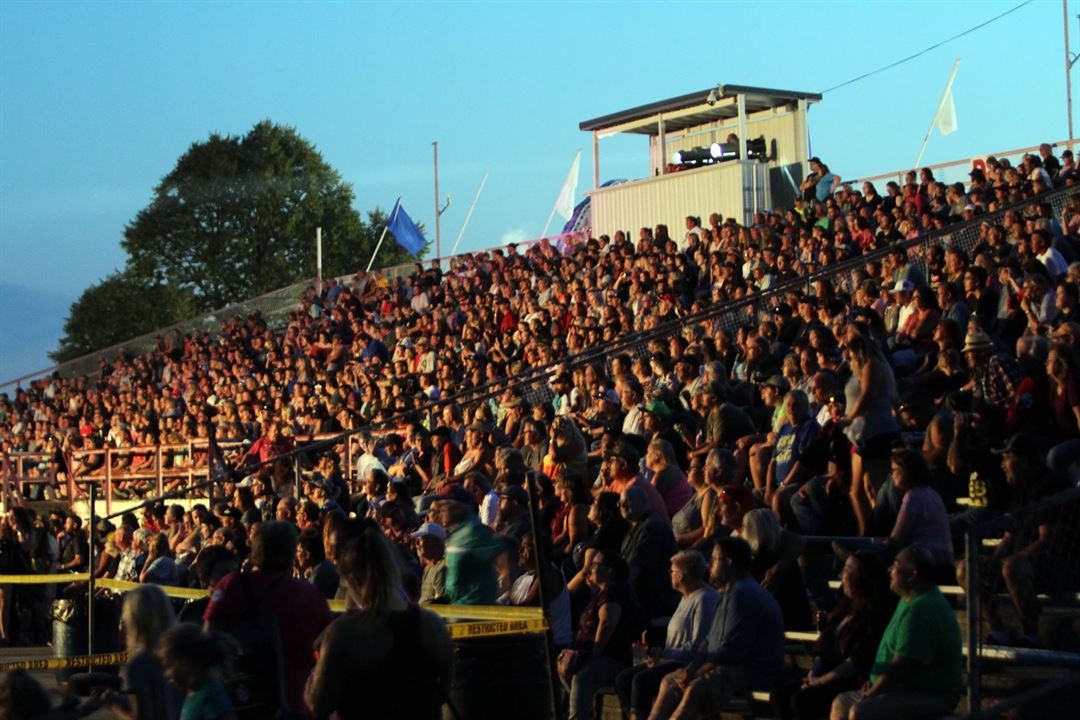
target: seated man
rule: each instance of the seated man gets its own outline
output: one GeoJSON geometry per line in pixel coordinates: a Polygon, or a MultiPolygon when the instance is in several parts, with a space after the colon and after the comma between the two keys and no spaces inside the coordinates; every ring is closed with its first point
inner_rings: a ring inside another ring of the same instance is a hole
{"type": "Polygon", "coordinates": [[[771,690],[782,674],[784,655],[784,630],[780,607],[771,594],[760,586],[749,573],[751,562],[751,549],[744,539],[730,536],[719,539],[714,547],[711,568],[714,582],[721,594],[708,636],[706,651],[686,667],[665,677],[649,717],[653,720],[696,718],[716,712],[736,695],[758,690],[771,690]]]}
{"type": "MultiPolygon", "coordinates": [[[[1037,591],[1050,593],[1075,587],[1077,583],[1076,563],[1060,562],[1060,558],[1069,557],[1076,540],[1076,524],[1068,523],[1063,513],[1069,506],[1052,507],[1036,513],[1022,513],[1018,511],[1066,489],[1066,483],[1047,466],[1046,456],[1027,432],[1011,436],[1004,448],[990,450],[1000,456],[1006,482],[1011,490],[1007,511],[1015,513],[1015,518],[990,557],[980,559],[979,608],[991,631],[988,640],[990,644],[1010,644],[1013,640],[1001,614],[997,596],[1003,584],[1022,625],[1022,645],[1033,646],[1039,644],[1038,626],[1039,606],[1037,591]]],[[[964,562],[956,564],[960,585],[968,587],[964,562]]]]}
{"type": "Polygon", "coordinates": [[[809,461],[803,457],[813,444],[820,431],[820,426],[809,412],[809,401],[805,393],[799,390],[793,390],[783,399],[787,418],[777,435],[772,458],[768,467],[765,491],[765,502],[780,518],[787,519],[791,499],[810,476],[808,471],[809,461]]]}
{"type": "Polygon", "coordinates": [[[922,547],[914,545],[900,551],[890,569],[890,589],[900,597],[900,601],[882,638],[867,685],[861,690],[842,693],[833,701],[830,720],[864,720],[878,718],[923,720],[943,716],[951,712],[959,700],[962,688],[963,657],[960,631],[953,610],[932,579],[937,568],[934,556],[922,547]]]}
{"type": "Polygon", "coordinates": [[[620,503],[621,514],[629,526],[621,545],[621,553],[629,567],[629,583],[649,621],[670,615],[678,601],[670,583],[670,560],[677,551],[677,545],[670,525],[655,515],[650,509],[648,496],[643,488],[637,485],[632,485],[623,490],[620,503]]]}

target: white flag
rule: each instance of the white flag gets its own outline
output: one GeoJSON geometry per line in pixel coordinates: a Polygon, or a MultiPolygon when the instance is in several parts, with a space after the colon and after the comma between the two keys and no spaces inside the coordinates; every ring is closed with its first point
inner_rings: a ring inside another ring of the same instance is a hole
{"type": "Polygon", "coordinates": [[[576,154],[568,173],[564,181],[555,205],[555,211],[565,219],[568,220],[572,217],[574,209],[577,186],[578,182],[581,151],[580,148],[576,154]]]}
{"type": "Polygon", "coordinates": [[[955,63],[937,110],[934,123],[939,131],[943,136],[948,135],[955,131],[958,126],[954,102],[952,92],[952,88],[959,63],[959,59],[955,63]]]}

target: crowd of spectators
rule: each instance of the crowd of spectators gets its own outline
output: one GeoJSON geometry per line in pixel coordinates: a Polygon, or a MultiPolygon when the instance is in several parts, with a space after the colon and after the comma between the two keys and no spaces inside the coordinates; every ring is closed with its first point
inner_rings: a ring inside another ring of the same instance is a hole
{"type": "MultiPolygon", "coordinates": [[[[628,717],[699,717],[752,690],[771,691],[783,717],[934,717],[951,712],[960,694],[960,631],[936,584],[953,581],[963,530],[1064,490],[1080,451],[1080,322],[1080,194],[1056,214],[1042,194],[1075,181],[1071,153],[1058,160],[1048,147],[1016,167],[990,158],[968,186],[940,184],[926,168],[880,195],[872,184],[807,187],[793,209],[756,215],[748,227],[713,213],[706,227],[692,217],[676,239],[663,226],[557,248],[547,244],[471,256],[388,283],[375,272],[307,296],[282,333],[273,332],[256,316],[226,324],[219,338],[166,336],[154,353],[119,360],[94,378],[49,378],[0,401],[6,446],[69,456],[78,477],[101,471],[79,449],[138,436],[162,441],[215,434],[252,443],[231,461],[235,471],[206,505],[151,505],[102,532],[95,568],[87,568],[86,542],[76,516],[41,519],[17,508],[0,535],[0,556],[142,582],[208,588],[211,600],[181,612],[217,631],[239,622],[253,594],[289,618],[285,702],[300,712],[360,714],[343,683],[394,683],[391,667],[417,675],[425,667],[437,681],[412,696],[403,688],[383,694],[429,717],[448,671],[448,642],[417,630],[439,624],[406,602],[537,605],[544,587],[569,718],[589,718],[597,689],[613,685],[628,717]],[[548,378],[551,400],[539,402],[512,386],[481,403],[445,405],[434,419],[417,411],[435,400],[571,356],[864,254],[867,262],[836,280],[818,277],[811,289],[770,295],[770,310],[731,331],[706,319],[647,342],[644,354],[621,353],[555,368],[548,378]],[[876,553],[838,546],[839,603],[804,575],[805,534],[885,538],[876,553]],[[314,435],[383,423],[384,431],[364,433],[353,477],[344,476],[340,451],[327,451],[256,468],[314,435]],[[1015,203],[1021,204],[981,224],[975,248],[933,245],[922,257],[897,244],[1015,203]],[[784,632],[821,629],[812,673],[794,683],[782,676],[784,632]],[[325,600],[347,597],[360,614],[332,621],[325,600]],[[327,626],[318,667],[303,653],[327,626]],[[377,660],[356,657],[359,639],[380,649],[377,660]]],[[[983,582],[985,617],[995,641],[1038,644],[1036,593],[1078,589],[1076,524],[1059,508],[1009,531],[986,564],[1023,620],[1010,628],[995,603],[998,585],[983,582]]],[[[136,493],[147,489],[138,478],[116,482],[136,493]]],[[[0,587],[5,611],[18,594],[0,587]]],[[[169,463],[209,461],[175,456],[169,463]]]]}

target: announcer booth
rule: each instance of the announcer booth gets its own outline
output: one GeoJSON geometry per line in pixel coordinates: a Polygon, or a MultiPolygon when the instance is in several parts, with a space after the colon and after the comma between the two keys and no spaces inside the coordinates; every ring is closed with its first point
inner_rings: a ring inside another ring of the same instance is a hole
{"type": "Polygon", "coordinates": [[[579,123],[581,130],[593,133],[594,189],[587,193],[591,200],[592,235],[611,234],[620,229],[636,234],[638,228],[666,223],[673,238],[680,238],[686,216],[708,217],[714,211],[748,225],[754,212],[792,205],[799,184],[808,173],[809,145],[807,115],[809,105],[822,99],[818,94],[721,84],[709,89],[637,107],[579,123]],[[649,138],[649,177],[600,188],[600,139],[621,133],[644,135],[649,138]]]}

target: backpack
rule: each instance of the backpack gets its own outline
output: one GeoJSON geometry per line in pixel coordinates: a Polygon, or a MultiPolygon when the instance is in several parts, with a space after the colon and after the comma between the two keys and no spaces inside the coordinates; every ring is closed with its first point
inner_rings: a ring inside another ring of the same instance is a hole
{"type": "Polygon", "coordinates": [[[237,580],[245,596],[247,610],[244,621],[230,627],[228,631],[238,644],[237,653],[224,680],[238,720],[260,720],[289,717],[289,708],[285,699],[284,662],[278,618],[274,614],[261,611],[262,603],[284,579],[284,575],[275,579],[257,599],[254,593],[251,578],[247,573],[239,573],[237,580]]]}

